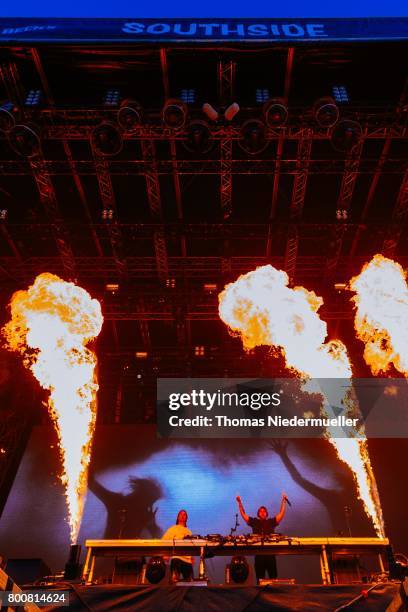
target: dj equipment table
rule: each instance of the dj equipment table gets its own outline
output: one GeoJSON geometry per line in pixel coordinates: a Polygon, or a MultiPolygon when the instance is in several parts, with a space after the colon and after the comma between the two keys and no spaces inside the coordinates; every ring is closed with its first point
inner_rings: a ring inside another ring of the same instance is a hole
{"type": "Polygon", "coordinates": [[[258,555],[319,555],[321,572],[323,584],[331,584],[330,558],[333,553],[337,555],[350,555],[373,554],[378,556],[380,571],[384,572],[384,562],[389,544],[389,539],[344,537],[338,538],[302,538],[282,536],[264,540],[238,536],[234,538],[205,539],[191,538],[180,540],[140,539],[128,540],[86,540],[87,555],[83,570],[83,579],[88,583],[92,582],[96,557],[157,556],[171,556],[175,555],[190,556],[196,556],[200,557],[199,570],[199,579],[205,579],[205,558],[211,556],[258,555]]]}

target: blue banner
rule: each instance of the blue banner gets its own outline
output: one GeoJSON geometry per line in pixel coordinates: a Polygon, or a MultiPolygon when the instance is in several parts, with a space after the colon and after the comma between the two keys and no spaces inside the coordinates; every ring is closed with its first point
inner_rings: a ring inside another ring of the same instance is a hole
{"type": "Polygon", "coordinates": [[[324,19],[315,18],[261,19],[218,18],[210,19],[188,18],[172,19],[167,18],[147,19],[130,18],[124,19],[22,18],[1,18],[0,23],[0,44],[23,43],[87,43],[184,42],[281,42],[352,41],[399,40],[408,39],[408,18],[324,19]]]}

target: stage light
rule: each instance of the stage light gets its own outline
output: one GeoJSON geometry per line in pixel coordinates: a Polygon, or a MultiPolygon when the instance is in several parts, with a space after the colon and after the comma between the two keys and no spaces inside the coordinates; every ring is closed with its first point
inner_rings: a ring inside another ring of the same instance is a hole
{"type": "Polygon", "coordinates": [[[32,157],[38,154],[41,149],[41,145],[39,133],[39,129],[32,124],[17,124],[8,133],[8,141],[11,148],[18,154],[25,157],[32,157]]]}
{"type": "Polygon", "coordinates": [[[348,93],[346,87],[342,85],[337,85],[339,86],[333,86],[332,90],[333,94],[333,97],[337,103],[342,104],[348,103],[350,101],[348,93]]]}
{"type": "Polygon", "coordinates": [[[15,124],[16,119],[17,109],[11,102],[5,101],[0,106],[0,131],[8,132],[15,124]]]}
{"type": "Polygon", "coordinates": [[[337,220],[339,220],[343,221],[348,219],[348,211],[345,209],[339,209],[337,210],[336,211],[336,216],[337,220]]]}
{"type": "Polygon", "coordinates": [[[255,155],[261,153],[268,145],[265,134],[265,124],[259,120],[255,119],[250,119],[244,123],[241,129],[240,139],[238,141],[239,146],[247,153],[251,155],[255,155]]]}
{"type": "Polygon", "coordinates": [[[183,89],[181,90],[180,99],[186,104],[194,104],[196,100],[196,90],[192,88],[188,89],[183,89]]]}
{"type": "Polygon", "coordinates": [[[111,208],[103,208],[101,216],[102,216],[102,220],[107,221],[109,221],[113,219],[114,217],[114,210],[111,208]]]}
{"type": "Polygon", "coordinates": [[[182,100],[176,99],[168,99],[165,104],[162,111],[162,118],[163,122],[167,127],[175,130],[179,130],[183,128],[185,124],[187,118],[188,110],[186,104],[182,100]]]}
{"type": "Polygon", "coordinates": [[[234,102],[226,108],[225,113],[224,111],[224,116],[227,121],[231,122],[240,110],[238,103],[234,102]]]}
{"type": "Polygon", "coordinates": [[[208,152],[211,148],[213,144],[210,129],[207,123],[199,120],[195,120],[190,123],[187,129],[187,134],[183,142],[184,147],[190,152],[203,154],[208,152]]]}
{"type": "Polygon", "coordinates": [[[148,355],[149,354],[145,351],[137,351],[135,354],[136,359],[147,359],[148,355]]]}
{"type": "Polygon", "coordinates": [[[105,122],[94,128],[91,135],[91,139],[93,147],[97,153],[106,156],[112,156],[116,155],[121,151],[123,144],[121,134],[115,125],[111,123],[105,122]]]}
{"type": "Polygon", "coordinates": [[[288,116],[288,110],[283,100],[279,98],[275,98],[267,101],[263,107],[263,114],[264,120],[266,124],[269,128],[275,128],[283,126],[287,122],[288,116]]]}
{"type": "Polygon", "coordinates": [[[207,283],[203,285],[203,287],[206,292],[211,293],[216,292],[217,290],[217,284],[207,283]]]}
{"type": "Polygon", "coordinates": [[[340,283],[335,283],[334,286],[335,290],[339,291],[343,291],[346,290],[347,286],[346,283],[342,283],[338,282],[340,283]]]}
{"type": "Polygon", "coordinates": [[[202,107],[202,110],[211,121],[217,121],[219,117],[219,113],[212,105],[208,103],[204,103],[202,107]]]}
{"type": "Polygon", "coordinates": [[[103,102],[104,106],[111,107],[115,107],[119,105],[121,94],[120,96],[120,91],[117,89],[109,89],[106,93],[103,102]]]}
{"type": "Polygon", "coordinates": [[[167,278],[165,284],[166,288],[173,289],[176,287],[176,279],[174,278],[167,278]]]}
{"type": "Polygon", "coordinates": [[[202,357],[205,356],[205,347],[202,345],[198,345],[194,347],[194,355],[198,357],[202,357]]]}
{"type": "Polygon", "coordinates": [[[156,584],[160,582],[165,577],[166,571],[166,566],[164,561],[162,557],[157,556],[151,557],[146,567],[145,578],[152,584],[156,584]]]}
{"type": "Polygon", "coordinates": [[[7,219],[8,211],[7,209],[0,209],[0,220],[3,221],[7,219]]]}
{"type": "Polygon", "coordinates": [[[249,575],[249,567],[245,557],[239,555],[232,557],[230,564],[230,579],[235,583],[240,584],[244,583],[247,579],[249,575]]]}
{"type": "Polygon", "coordinates": [[[341,152],[347,152],[354,148],[360,140],[362,136],[362,129],[360,124],[352,120],[342,120],[337,123],[333,130],[331,137],[331,143],[334,149],[341,152]]]}
{"type": "Polygon", "coordinates": [[[115,283],[107,283],[105,286],[105,290],[114,294],[119,290],[119,284],[115,283]]]}
{"type": "Polygon", "coordinates": [[[117,118],[119,124],[122,129],[129,130],[133,129],[142,125],[143,119],[143,110],[140,104],[136,101],[127,99],[122,102],[118,111],[117,118]]]}
{"type": "Polygon", "coordinates": [[[29,91],[25,100],[25,106],[29,106],[32,107],[39,106],[42,100],[43,96],[42,91],[38,89],[33,89],[29,91]]]}
{"type": "Polygon", "coordinates": [[[339,110],[336,104],[334,99],[330,97],[323,97],[316,101],[313,107],[313,111],[314,117],[318,125],[322,127],[326,128],[334,126],[337,122],[339,118],[339,110]]]}
{"type": "Polygon", "coordinates": [[[256,91],[256,103],[261,104],[262,104],[268,101],[270,97],[270,94],[269,89],[265,88],[257,88],[256,91]]]}

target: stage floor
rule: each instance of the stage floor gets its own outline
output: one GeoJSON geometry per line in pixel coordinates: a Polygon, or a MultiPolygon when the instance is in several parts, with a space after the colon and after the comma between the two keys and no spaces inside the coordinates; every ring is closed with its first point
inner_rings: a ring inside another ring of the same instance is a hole
{"type": "MultiPolygon", "coordinates": [[[[170,586],[166,587],[109,585],[93,586],[83,586],[75,584],[71,586],[69,610],[79,611],[90,610],[97,612],[114,611],[175,612],[258,612],[274,610],[287,611],[317,611],[328,610],[332,612],[361,594],[362,590],[373,585],[285,585],[261,587],[214,586],[202,587],[184,587],[170,586]]],[[[370,592],[368,596],[348,609],[361,612],[373,611],[384,612],[397,594],[400,588],[400,583],[382,583],[370,592]]],[[[44,610],[58,610],[53,607],[48,607],[44,610]]],[[[64,584],[59,587],[65,589],[68,585],[64,584]]]]}

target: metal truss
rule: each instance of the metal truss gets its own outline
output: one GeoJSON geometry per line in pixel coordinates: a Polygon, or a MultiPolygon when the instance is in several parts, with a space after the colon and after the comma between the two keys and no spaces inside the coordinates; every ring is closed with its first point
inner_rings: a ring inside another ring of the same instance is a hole
{"type": "MultiPolygon", "coordinates": [[[[220,165],[221,160],[213,159],[204,160],[200,159],[163,159],[157,160],[155,170],[158,176],[174,176],[176,163],[176,171],[179,176],[214,175],[221,175],[224,169],[220,165]]],[[[273,167],[276,162],[276,158],[258,159],[225,159],[226,169],[233,175],[273,175],[273,167]]],[[[44,160],[44,166],[50,176],[72,176],[73,164],[77,174],[81,176],[96,176],[95,162],[91,160],[73,160],[72,162],[68,160],[44,160]]],[[[136,175],[145,176],[146,162],[141,159],[118,160],[107,157],[104,161],[112,176],[119,176],[136,175]]],[[[308,164],[308,174],[340,174],[344,169],[344,162],[340,159],[309,159],[308,164]]],[[[25,160],[0,160],[0,175],[9,176],[22,176],[32,174],[29,165],[25,160]]],[[[381,174],[403,174],[406,166],[406,158],[387,158],[382,161],[381,174]]],[[[280,173],[296,175],[304,169],[297,159],[280,159],[280,173]]],[[[373,158],[361,159],[356,174],[375,174],[379,162],[373,158]]]]}
{"type": "Polygon", "coordinates": [[[390,225],[388,229],[387,234],[382,246],[382,254],[387,257],[393,258],[403,231],[406,226],[408,218],[408,168],[403,178],[395,206],[393,211],[390,225]]]}
{"type": "Polygon", "coordinates": [[[123,253],[123,242],[120,227],[117,218],[117,210],[115,197],[108,163],[106,159],[100,155],[93,149],[95,170],[98,182],[99,190],[103,208],[103,211],[107,212],[111,211],[113,215],[111,219],[106,219],[106,226],[118,274],[120,278],[125,279],[127,276],[127,267],[126,260],[123,253]]]}
{"type": "Polygon", "coordinates": [[[339,212],[346,215],[346,219],[337,219],[337,223],[334,226],[332,233],[332,246],[326,269],[326,276],[332,281],[336,273],[343,245],[346,228],[343,221],[348,218],[355,186],[357,179],[361,156],[364,144],[364,140],[360,138],[360,141],[354,146],[345,162],[345,166],[337,204],[336,214],[339,212]]]}
{"type": "Polygon", "coordinates": [[[298,249],[299,237],[297,225],[301,219],[304,205],[312,146],[312,131],[306,128],[303,138],[299,141],[297,159],[297,173],[295,174],[290,209],[290,217],[291,223],[289,230],[286,244],[285,259],[285,269],[292,283],[295,276],[298,249]]]}
{"type": "Polygon", "coordinates": [[[151,140],[142,140],[141,145],[144,162],[147,194],[150,209],[153,219],[160,224],[154,234],[154,245],[156,257],[157,272],[159,279],[164,283],[169,276],[168,269],[167,245],[166,245],[161,204],[161,198],[159,178],[157,171],[157,167],[154,142],[151,140]]]}

